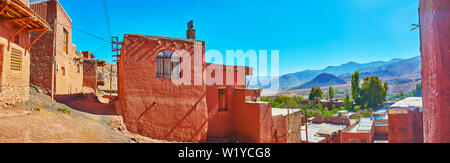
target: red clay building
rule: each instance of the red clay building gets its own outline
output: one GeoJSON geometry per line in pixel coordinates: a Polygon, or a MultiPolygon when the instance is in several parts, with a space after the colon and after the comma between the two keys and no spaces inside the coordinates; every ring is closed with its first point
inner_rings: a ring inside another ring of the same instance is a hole
{"type": "MultiPolygon", "coordinates": [[[[31,49],[31,71],[30,82],[35,85],[39,86],[51,93],[52,97],[82,93],[83,73],[83,64],[81,56],[76,55],[76,49],[72,42],[72,21],[61,5],[57,0],[50,0],[31,4],[31,8],[50,24],[52,31],[45,34],[31,49]]],[[[40,33],[32,33],[33,38],[40,33]]]]}
{"type": "Polygon", "coordinates": [[[416,97],[411,97],[404,100],[398,102],[392,105],[389,110],[388,121],[388,137],[389,143],[423,143],[423,129],[422,106],[422,98],[416,97]]]}
{"type": "Polygon", "coordinates": [[[419,10],[420,20],[421,49],[422,65],[423,97],[423,109],[424,141],[427,143],[450,143],[450,80],[450,52],[449,46],[450,42],[450,0],[420,0],[420,6],[419,10]]]}
{"type": "Polygon", "coordinates": [[[118,84],[119,100],[116,105],[122,113],[125,125],[129,131],[161,139],[190,142],[202,142],[207,141],[207,137],[227,137],[233,135],[237,135],[249,142],[257,142],[261,143],[272,142],[286,142],[286,120],[282,117],[272,117],[271,104],[258,101],[262,89],[248,89],[246,85],[246,76],[252,75],[252,68],[237,66],[228,66],[205,63],[205,42],[195,40],[195,32],[191,26],[187,33],[188,39],[175,38],[146,35],[132,35],[128,34],[124,36],[122,48],[118,65],[119,80],[118,84]],[[212,84],[207,84],[212,80],[217,81],[212,84]],[[203,77],[204,73],[212,78],[203,77]],[[230,76],[234,76],[234,79],[226,79],[230,76]],[[182,82],[176,85],[173,81],[182,82]]]}
{"type": "Polygon", "coordinates": [[[374,122],[372,118],[361,118],[359,121],[353,124],[346,129],[342,132],[341,133],[341,143],[371,143],[373,142],[374,132],[374,122]]]}
{"type": "Polygon", "coordinates": [[[29,49],[40,37],[33,36],[30,40],[30,32],[35,31],[39,31],[39,35],[45,33],[49,30],[49,26],[39,15],[29,8],[29,0],[0,0],[0,79],[0,108],[9,105],[13,105],[29,100],[30,61],[29,49]]]}
{"type": "Polygon", "coordinates": [[[98,86],[103,85],[104,85],[104,83],[103,70],[101,74],[97,72],[97,67],[102,67],[102,71],[106,65],[106,61],[104,60],[95,59],[94,55],[92,53],[85,51],[86,52],[82,52],[83,56],[83,84],[82,84],[84,88],[90,88],[94,92],[90,92],[86,90],[83,91],[83,93],[92,93],[97,94],[97,90],[98,86]]]}

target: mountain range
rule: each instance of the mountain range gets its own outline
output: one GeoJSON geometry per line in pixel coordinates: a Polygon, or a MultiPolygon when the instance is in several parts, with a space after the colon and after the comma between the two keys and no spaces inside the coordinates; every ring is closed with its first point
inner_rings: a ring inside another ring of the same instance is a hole
{"type": "MultiPolygon", "coordinates": [[[[255,88],[256,87],[266,89],[268,89],[272,86],[270,81],[279,80],[279,86],[280,90],[306,89],[308,87],[313,87],[315,86],[305,84],[318,82],[319,83],[325,81],[317,81],[312,80],[320,75],[325,73],[329,75],[333,75],[346,82],[349,83],[351,79],[351,75],[354,71],[359,70],[361,79],[368,76],[377,76],[384,80],[389,82],[389,84],[396,84],[404,82],[420,80],[421,78],[421,59],[419,56],[407,59],[402,59],[396,58],[389,61],[379,61],[361,64],[355,62],[351,62],[337,66],[330,66],[321,70],[307,70],[267,79],[261,79],[255,84],[249,86],[255,88]]],[[[328,84],[338,84],[343,82],[332,83],[335,81],[340,81],[331,77],[330,79],[334,79],[328,84]]],[[[324,83],[324,87],[328,83],[324,83]]]]}
{"type": "Polygon", "coordinates": [[[340,85],[348,83],[340,78],[339,78],[334,75],[326,73],[323,73],[316,77],[312,80],[299,86],[291,88],[288,90],[306,89],[308,89],[314,87],[323,87],[325,86],[340,85]]]}

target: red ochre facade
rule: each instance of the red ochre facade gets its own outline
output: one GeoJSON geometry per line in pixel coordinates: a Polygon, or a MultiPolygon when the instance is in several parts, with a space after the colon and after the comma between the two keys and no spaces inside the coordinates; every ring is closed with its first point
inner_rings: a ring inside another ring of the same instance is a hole
{"type": "Polygon", "coordinates": [[[151,137],[168,140],[188,142],[206,142],[208,137],[214,137],[225,138],[229,136],[236,135],[244,138],[249,142],[267,143],[274,142],[286,142],[286,120],[282,117],[272,117],[270,103],[258,102],[261,91],[260,89],[247,89],[245,76],[252,75],[252,69],[247,67],[218,65],[205,63],[205,42],[196,40],[144,35],[125,35],[119,62],[119,80],[118,84],[119,90],[119,100],[116,106],[120,107],[126,127],[130,131],[151,137]],[[181,71],[182,76],[191,75],[191,84],[174,85],[171,79],[156,77],[156,54],[163,50],[171,50],[175,52],[186,51],[193,60],[186,59],[182,57],[181,62],[191,62],[192,73],[181,71]],[[211,84],[203,82],[204,76],[199,76],[196,72],[207,75],[222,82],[211,84]],[[227,84],[225,77],[227,73],[233,74],[236,78],[227,84]],[[223,74],[223,79],[215,78],[223,74]],[[199,78],[200,82],[196,83],[199,78]]]}
{"type": "Polygon", "coordinates": [[[93,92],[91,92],[87,89],[84,90],[83,93],[92,93],[97,94],[97,92],[99,84],[104,84],[104,79],[98,77],[100,76],[99,72],[97,72],[97,67],[102,67],[102,71],[101,73],[103,73],[104,67],[106,64],[105,60],[101,60],[95,59],[95,56],[91,53],[87,51],[83,51],[85,52],[82,52],[83,58],[83,63],[82,67],[83,75],[83,79],[82,84],[83,88],[91,88],[93,92]]]}
{"type": "Polygon", "coordinates": [[[420,16],[421,53],[422,61],[423,100],[423,110],[424,140],[425,143],[450,143],[450,68],[450,51],[449,47],[450,41],[450,1],[446,0],[420,0],[420,6],[419,10],[420,16]]]}
{"type": "Polygon", "coordinates": [[[417,109],[413,111],[409,110],[401,109],[390,109],[388,119],[388,137],[389,143],[423,143],[423,124],[422,113],[417,109]]]}
{"type": "Polygon", "coordinates": [[[351,125],[345,129],[340,133],[341,141],[339,142],[344,143],[364,143],[362,140],[368,141],[366,143],[372,143],[373,141],[375,130],[374,123],[372,123],[372,125],[371,130],[368,131],[352,132],[349,131],[361,122],[358,122],[351,125]],[[352,142],[352,140],[355,141],[357,142],[352,142]]]}

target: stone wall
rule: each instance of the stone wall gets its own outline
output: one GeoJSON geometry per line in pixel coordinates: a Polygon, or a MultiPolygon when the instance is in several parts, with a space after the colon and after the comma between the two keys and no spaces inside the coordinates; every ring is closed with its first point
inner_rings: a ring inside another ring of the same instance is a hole
{"type": "Polygon", "coordinates": [[[8,43],[6,38],[0,37],[0,53],[1,57],[0,61],[2,62],[0,65],[1,66],[0,79],[0,108],[9,106],[13,106],[17,104],[29,100],[29,89],[30,59],[30,55],[25,55],[24,48],[21,47],[14,43],[11,43],[11,48],[9,51],[7,48],[8,43]],[[11,50],[16,50],[20,51],[22,56],[21,69],[19,70],[11,70],[11,50]]]}

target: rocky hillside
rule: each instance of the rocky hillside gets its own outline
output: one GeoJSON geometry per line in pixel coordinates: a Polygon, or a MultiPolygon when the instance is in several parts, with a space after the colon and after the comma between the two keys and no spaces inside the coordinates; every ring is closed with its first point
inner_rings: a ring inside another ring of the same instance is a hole
{"type": "Polygon", "coordinates": [[[360,77],[373,76],[378,76],[384,80],[389,82],[392,84],[398,84],[397,81],[403,83],[406,81],[411,81],[420,80],[421,72],[421,60],[419,56],[413,58],[407,59],[393,59],[389,61],[379,61],[362,64],[353,62],[346,63],[339,66],[330,66],[324,69],[320,70],[307,70],[289,74],[283,75],[279,77],[276,77],[265,80],[261,80],[257,82],[251,81],[257,84],[252,84],[250,87],[254,87],[266,89],[271,86],[269,80],[279,80],[279,86],[281,90],[287,90],[300,85],[305,84],[321,74],[326,73],[336,76],[348,82],[350,81],[352,73],[358,69],[361,73],[360,77]]]}
{"type": "Polygon", "coordinates": [[[326,73],[322,73],[324,74],[321,74],[312,80],[306,83],[295,87],[288,90],[306,89],[308,89],[314,87],[318,87],[330,86],[346,84],[346,81],[343,80],[331,74],[326,73]]]}

